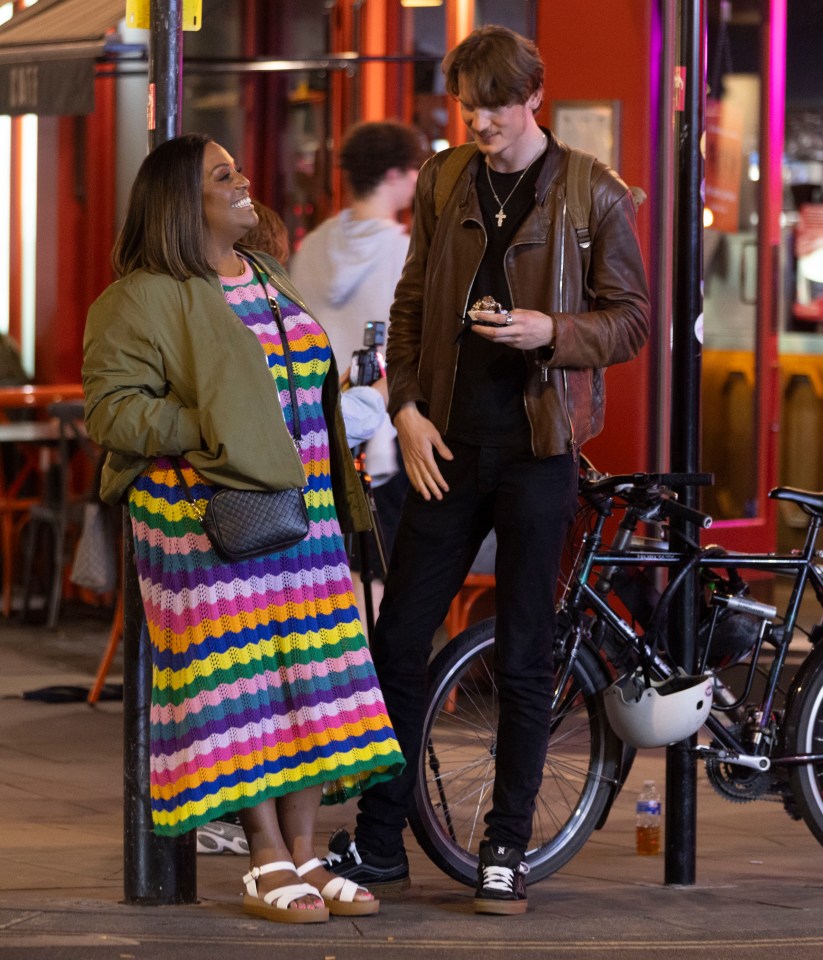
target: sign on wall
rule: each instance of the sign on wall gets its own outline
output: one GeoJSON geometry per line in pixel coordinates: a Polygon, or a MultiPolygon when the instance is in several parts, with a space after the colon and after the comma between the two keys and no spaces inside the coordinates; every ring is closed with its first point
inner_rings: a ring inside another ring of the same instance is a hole
{"type": "Polygon", "coordinates": [[[64,115],[89,114],[94,111],[94,60],[40,60],[12,63],[0,63],[0,114],[17,115],[31,114],[44,115],[64,115]]]}

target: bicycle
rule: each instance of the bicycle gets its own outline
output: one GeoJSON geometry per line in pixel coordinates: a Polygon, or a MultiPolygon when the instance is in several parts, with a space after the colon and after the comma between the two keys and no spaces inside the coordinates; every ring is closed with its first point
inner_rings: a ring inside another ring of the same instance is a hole
{"type": "MultiPolygon", "coordinates": [[[[823,494],[777,487],[769,497],[799,505],[810,517],[804,547],[796,555],[728,553],[717,547],[703,547],[681,535],[666,522],[675,515],[707,528],[711,518],[680,503],[672,489],[709,482],[709,475],[637,473],[610,477],[599,473],[581,456],[579,524],[586,530],[562,587],[558,608],[551,734],[541,790],[537,800],[527,882],[534,883],[563,867],[604,823],[634,760],[635,748],[618,737],[606,719],[603,692],[617,680],[643,668],[660,681],[677,672],[667,648],[665,610],[690,571],[698,570],[700,602],[699,629],[700,669],[713,675],[714,701],[704,727],[710,739],[693,747],[694,758],[703,760],[710,782],[722,796],[736,802],[772,797],[782,801],[790,817],[804,820],[820,844],[823,838],[823,617],[809,631],[798,626],[798,614],[809,584],[819,605],[823,606],[823,579],[815,547],[823,518],[823,494]],[[763,571],[792,579],[789,598],[783,610],[752,598],[740,570],[763,571]],[[796,630],[808,637],[811,646],[794,678],[786,682],[788,648],[796,630]],[[602,544],[606,523],[615,510],[624,514],[610,545],[602,544]],[[661,590],[655,581],[658,569],[670,572],[667,585],[661,590]],[[639,524],[651,524],[652,539],[636,536],[639,524]],[[668,530],[669,542],[659,539],[668,530]]],[[[476,624],[450,641],[429,666],[429,692],[414,808],[410,821],[415,837],[430,859],[449,876],[470,886],[476,883],[477,847],[493,788],[497,707],[492,666],[494,619],[476,624]]]]}

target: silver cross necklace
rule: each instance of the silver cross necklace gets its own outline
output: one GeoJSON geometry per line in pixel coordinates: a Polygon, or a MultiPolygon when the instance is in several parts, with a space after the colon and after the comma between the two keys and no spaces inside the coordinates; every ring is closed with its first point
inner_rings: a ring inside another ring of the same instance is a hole
{"type": "Polygon", "coordinates": [[[498,228],[502,227],[504,221],[507,217],[504,211],[504,208],[511,198],[526,174],[543,152],[546,142],[545,132],[542,136],[540,147],[532,160],[523,171],[512,189],[504,201],[501,201],[496,192],[492,183],[489,171],[489,166],[488,157],[486,160],[486,171],[488,183],[495,200],[498,204],[499,210],[494,216],[497,221],[498,228]]]}

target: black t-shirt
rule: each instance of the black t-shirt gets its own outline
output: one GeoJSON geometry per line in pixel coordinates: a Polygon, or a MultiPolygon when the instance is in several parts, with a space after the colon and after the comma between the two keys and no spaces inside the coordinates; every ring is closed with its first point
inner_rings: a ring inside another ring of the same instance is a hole
{"type": "MultiPolygon", "coordinates": [[[[524,405],[526,366],[522,351],[488,341],[467,329],[461,336],[455,385],[447,437],[469,444],[491,446],[529,446],[531,441],[530,428],[524,405]]],[[[521,223],[535,202],[535,186],[542,164],[542,158],[531,166],[518,184],[522,172],[500,173],[481,167],[476,186],[487,235],[487,247],[469,297],[469,305],[489,294],[506,309],[513,309],[503,266],[504,255],[521,223]],[[501,205],[495,200],[489,184],[489,176],[497,195],[504,204],[505,219],[499,227],[496,216],[501,205]]]]}

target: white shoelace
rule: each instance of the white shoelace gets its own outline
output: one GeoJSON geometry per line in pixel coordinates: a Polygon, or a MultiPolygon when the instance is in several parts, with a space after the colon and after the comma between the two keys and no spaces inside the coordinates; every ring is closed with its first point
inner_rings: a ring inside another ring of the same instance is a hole
{"type": "MultiPolygon", "coordinates": [[[[491,890],[495,890],[505,892],[512,892],[514,883],[515,870],[511,868],[496,866],[483,866],[483,887],[491,890]]],[[[519,866],[517,872],[525,875],[530,871],[530,867],[523,861],[519,866]]]]}
{"type": "MultiPolygon", "coordinates": [[[[356,864],[360,865],[362,860],[357,851],[356,846],[354,841],[350,841],[347,853],[351,854],[356,864]]],[[[325,858],[326,862],[330,864],[342,862],[343,856],[334,852],[329,850],[325,858]]]]}

